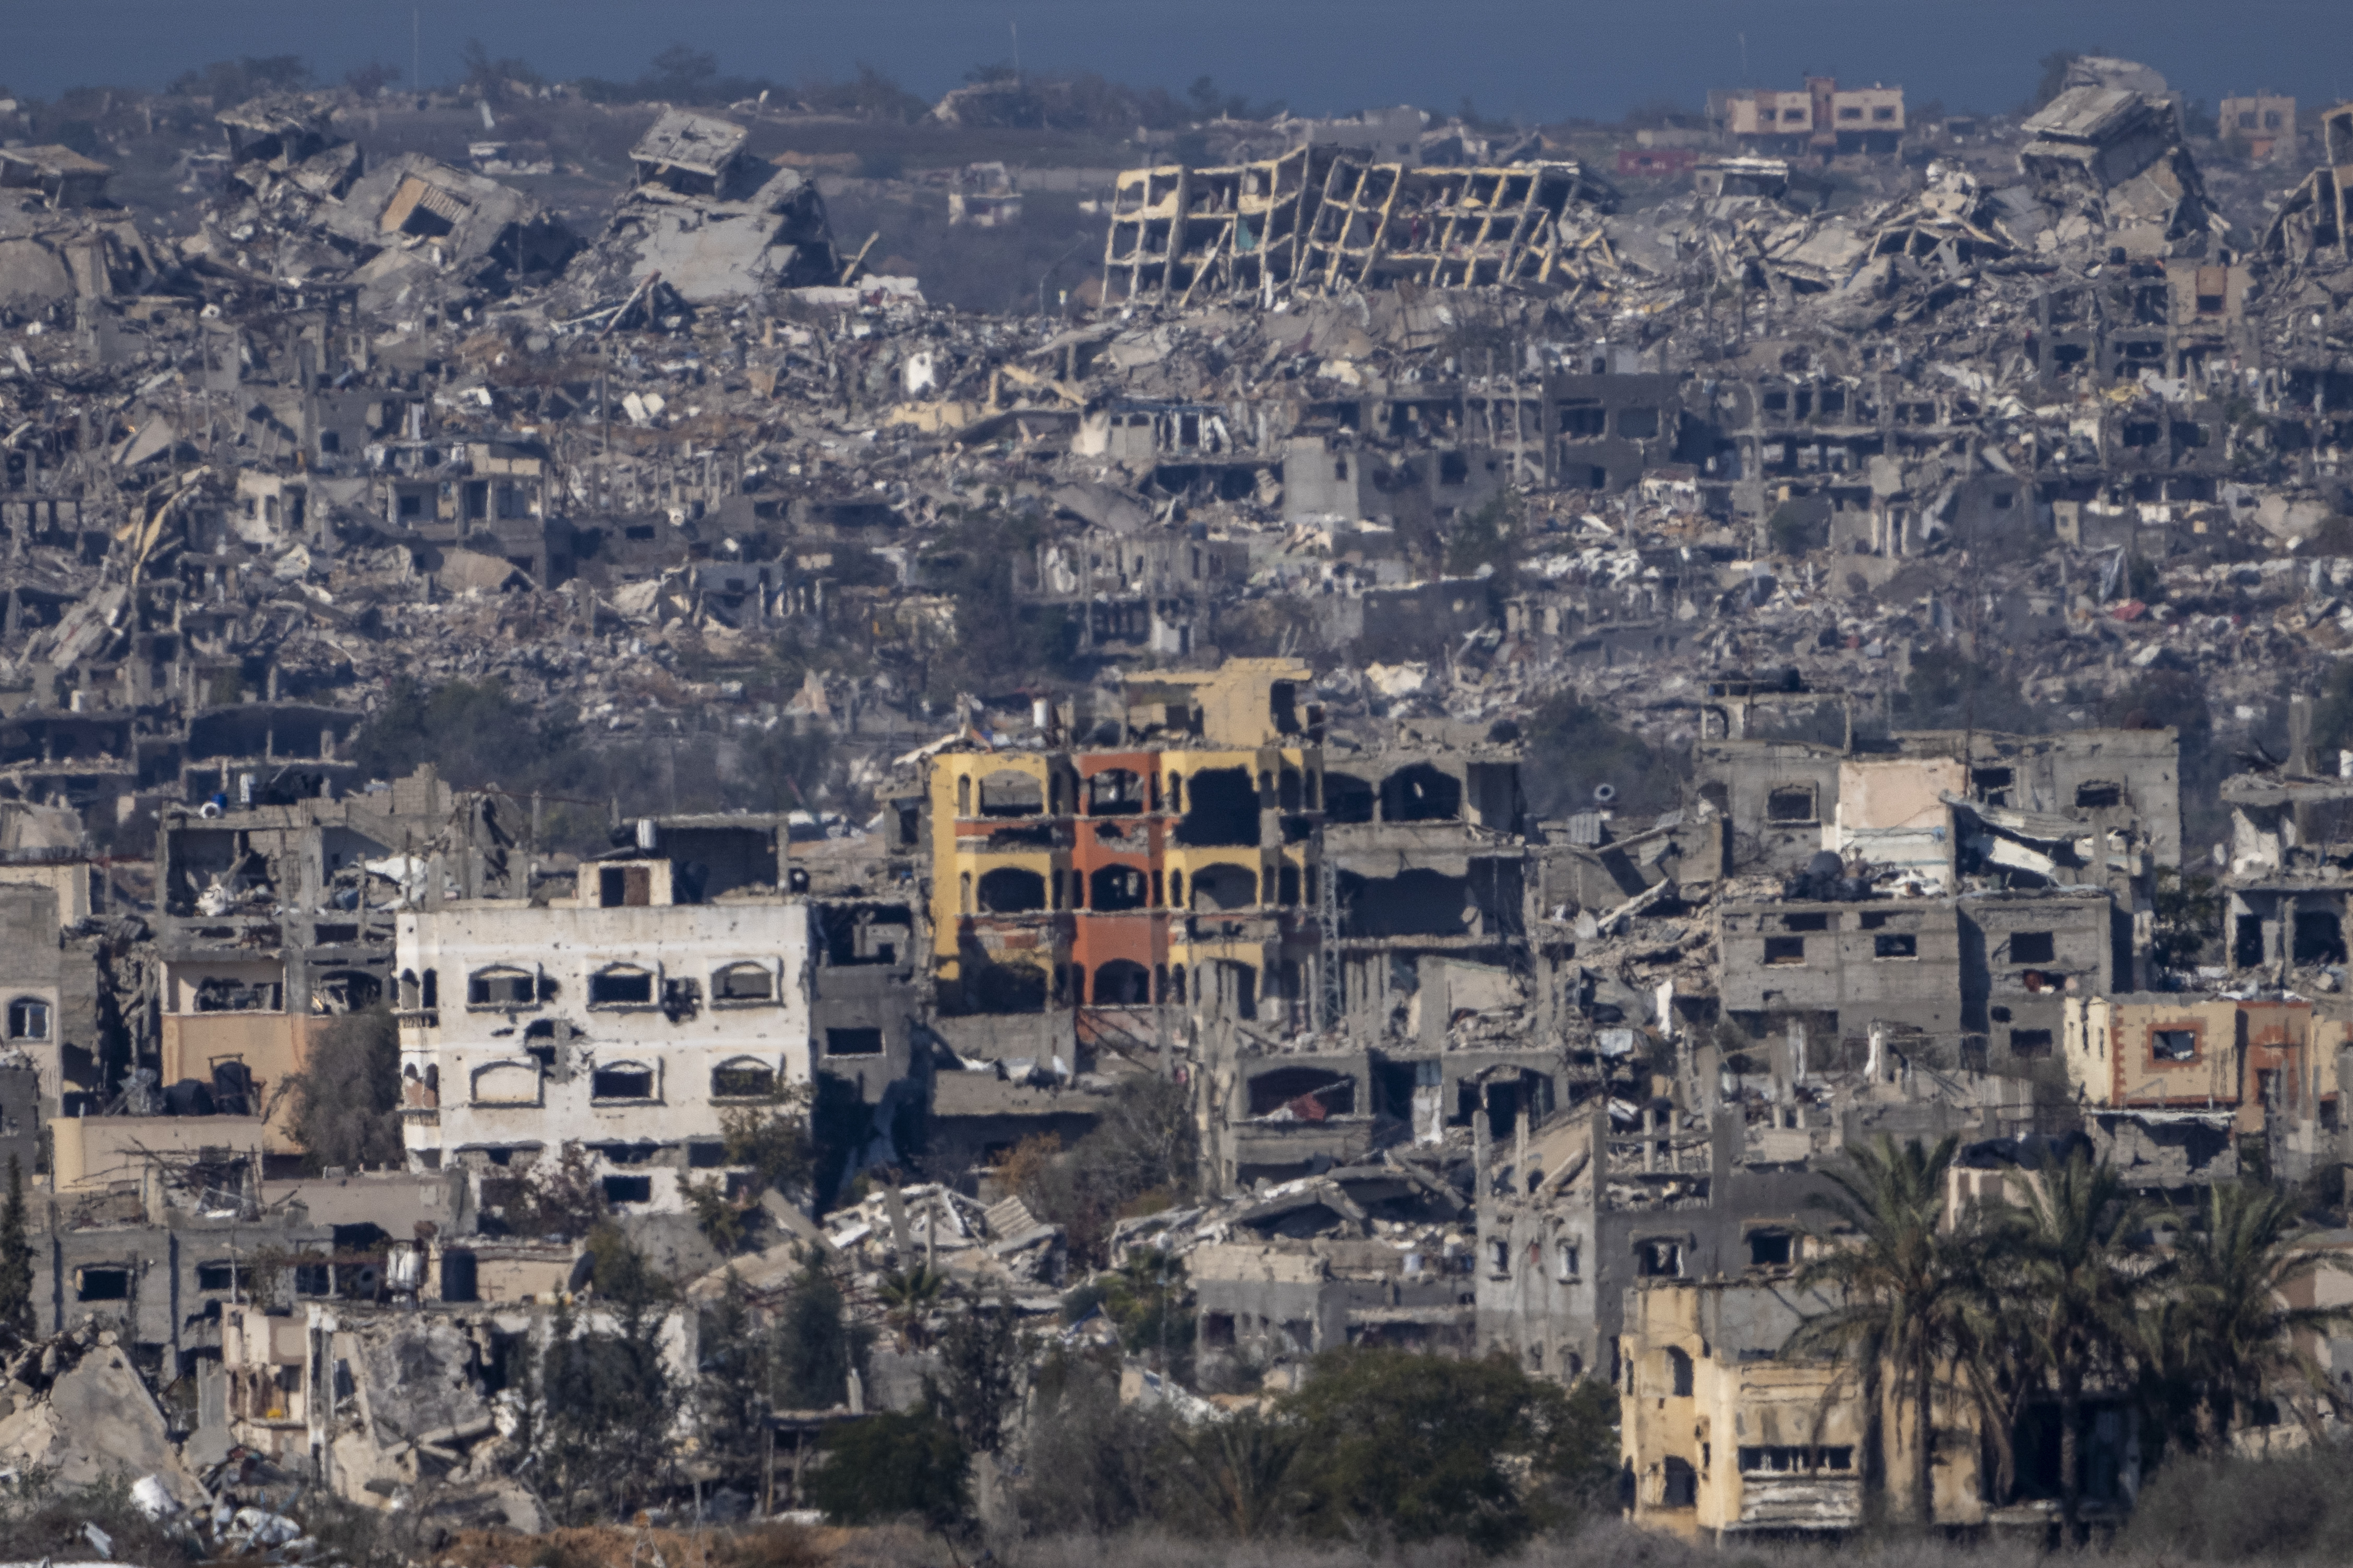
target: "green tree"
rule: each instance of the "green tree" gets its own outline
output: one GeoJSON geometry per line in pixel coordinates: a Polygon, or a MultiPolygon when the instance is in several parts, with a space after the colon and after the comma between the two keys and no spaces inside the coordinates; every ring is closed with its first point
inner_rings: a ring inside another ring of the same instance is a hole
{"type": "Polygon", "coordinates": [[[940,1370],[924,1378],[925,1404],[947,1422],[966,1451],[994,1453],[1003,1447],[1009,1418],[1018,1400],[1029,1348],[1017,1328],[1010,1300],[1001,1300],[993,1307],[972,1301],[951,1319],[938,1340],[940,1370]]]}
{"type": "Polygon", "coordinates": [[[702,1454],[729,1477],[754,1472],[765,1454],[766,1413],[776,1405],[776,1336],[763,1330],[749,1291],[731,1268],[717,1300],[701,1313],[698,1336],[700,1356],[695,1390],[695,1411],[702,1454]]]}
{"type": "Polygon", "coordinates": [[[1915,1519],[1925,1524],[1933,1519],[1932,1457],[1933,1398],[1936,1377],[1968,1339],[1968,1312],[1978,1286],[1981,1246],[1971,1226],[1953,1235],[1940,1230],[1948,1171],[1958,1142],[1948,1136],[1931,1150],[1915,1139],[1899,1147],[1884,1134],[1873,1145],[1850,1145],[1845,1163],[1824,1173],[1839,1191],[1810,1200],[1849,1234],[1799,1271],[1799,1287],[1835,1291],[1840,1304],[1801,1325],[1789,1344],[1794,1352],[1828,1351],[1847,1361],[1856,1374],[1866,1415],[1866,1485],[1882,1495],[1889,1486],[1886,1436],[1880,1414],[1888,1399],[1911,1409],[1913,1474],[1906,1479],[1915,1519]]]}
{"type": "Polygon", "coordinates": [[[14,1345],[30,1337],[35,1328],[33,1251],[28,1236],[27,1216],[21,1163],[14,1153],[9,1158],[8,1191],[5,1208],[0,1208],[0,1345],[14,1345]]]}
{"type": "Polygon", "coordinates": [[[1028,1532],[1034,1536],[1110,1536],[1155,1516],[1170,1489],[1175,1458],[1169,1445],[1178,1427],[1163,1409],[1124,1403],[1119,1396],[1120,1362],[1116,1354],[1055,1347],[1038,1366],[1026,1412],[1016,1504],[1028,1532]]]}
{"type": "Polygon", "coordinates": [[[1301,1441],[1288,1473],[1301,1489],[1301,1521],[1313,1531],[1360,1540],[1404,1542],[1458,1537],[1490,1555],[1513,1549],[1552,1521],[1555,1483],[1584,1479],[1592,1453],[1616,1445],[1605,1436],[1614,1423],[1616,1401],[1589,1396],[1578,1401],[1556,1385],[1532,1379],[1507,1356],[1463,1362],[1391,1349],[1339,1349],[1320,1354],[1307,1384],[1281,1405],[1284,1418],[1297,1423],[1301,1441]]]}
{"type": "Polygon", "coordinates": [[[813,1263],[798,1277],[778,1310],[776,1335],[776,1396],[786,1408],[826,1409],[846,1403],[849,1375],[853,1369],[863,1372],[872,1331],[849,1321],[841,1291],[830,1275],[813,1263]]]}
{"type": "Polygon", "coordinates": [[[1219,1422],[1172,1429],[1170,1440],[1177,1462],[1170,1468],[1178,1487],[1219,1533],[1240,1540],[1255,1540],[1274,1533],[1285,1524],[1300,1504],[1292,1478],[1306,1434],[1300,1423],[1282,1415],[1248,1408],[1219,1422]]]}
{"type": "Polygon", "coordinates": [[[594,1316],[583,1322],[569,1297],[561,1300],[553,1321],[542,1378],[543,1410],[539,1443],[547,1505],[561,1519],[576,1523],[595,1517],[627,1518],[642,1500],[665,1487],[675,1458],[673,1438],[687,1391],[679,1387],[663,1353],[663,1339],[670,1291],[647,1258],[609,1229],[591,1237],[596,1259],[594,1316]]]}
{"type": "Polygon", "coordinates": [[[1072,1256],[1092,1265],[1105,1263],[1111,1226],[1123,1213],[1151,1212],[1184,1199],[1193,1191],[1198,1173],[1197,1130],[1186,1089],[1153,1073],[1123,1077],[1094,1128],[1066,1152],[1043,1140],[1024,1142],[1012,1187],[1041,1219],[1065,1226],[1072,1256]]]}
{"type": "Polygon", "coordinates": [[[842,1524],[868,1524],[905,1518],[919,1520],[924,1528],[944,1536],[959,1528],[969,1513],[968,1458],[953,1426],[928,1407],[913,1413],[879,1415],[837,1427],[824,1440],[821,1461],[805,1485],[807,1500],[831,1521],[842,1524]]]}
{"type": "Polygon", "coordinates": [[[1997,1221],[2004,1247],[2019,1262],[2010,1321],[2022,1331],[2023,1347],[2057,1397],[2060,1415],[2060,1471],[2063,1528],[2071,1542],[2078,1537],[2081,1504],[2081,1455],[2086,1420],[2084,1392],[2095,1379],[2124,1373],[2132,1325],[2146,1272],[2131,1256],[2136,1237],[2147,1222],[2147,1210],[2129,1199],[2115,1169],[2079,1150],[2063,1164],[2048,1165],[2025,1184],[2029,1203],[1997,1221]]]}
{"type": "Polygon", "coordinates": [[[2340,1306],[2288,1306],[2322,1273],[2348,1271],[2340,1257],[2303,1246],[2303,1226],[2292,1197],[2255,1183],[2242,1181],[2210,1187],[2200,1225],[2182,1233],[2176,1245],[2171,1293],[2179,1309],[2167,1327],[2189,1351],[2187,1371],[2197,1388],[2195,1439],[2201,1448],[2222,1448],[2233,1432],[2286,1406],[2308,1426],[2316,1426],[2318,1407],[2343,1404],[2326,1373],[2298,1343],[2298,1336],[2326,1335],[2353,1320],[2353,1309],[2340,1306]]]}
{"type": "Polygon", "coordinates": [[[1123,1349],[1184,1384],[1192,1383],[1192,1349],[1196,1330],[1184,1260],[1164,1251],[1132,1249],[1117,1269],[1105,1279],[1102,1304],[1106,1316],[1118,1327],[1123,1349]]]}
{"type": "Polygon", "coordinates": [[[354,1171],[364,1165],[393,1165],[404,1157],[398,1113],[401,1087],[398,1033],[390,1010],[382,1005],[343,1015],[313,1037],[301,1069],[287,1077],[278,1091],[290,1097],[290,1131],[303,1151],[304,1167],[313,1174],[331,1166],[354,1171]]]}
{"type": "Polygon", "coordinates": [[[876,1288],[877,1298],[885,1305],[885,1320],[895,1333],[902,1350],[912,1351],[925,1349],[930,1338],[928,1320],[940,1304],[947,1285],[944,1274],[915,1262],[905,1268],[885,1272],[876,1288]]]}

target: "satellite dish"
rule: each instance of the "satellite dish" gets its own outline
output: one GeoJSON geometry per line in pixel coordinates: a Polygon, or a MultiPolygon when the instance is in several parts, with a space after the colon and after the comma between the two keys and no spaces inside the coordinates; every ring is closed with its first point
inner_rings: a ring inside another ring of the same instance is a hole
{"type": "Polygon", "coordinates": [[[1604,783],[1596,786],[1593,792],[1593,798],[1599,804],[1605,805],[1611,804],[1617,797],[1618,793],[1613,784],[1604,783]]]}

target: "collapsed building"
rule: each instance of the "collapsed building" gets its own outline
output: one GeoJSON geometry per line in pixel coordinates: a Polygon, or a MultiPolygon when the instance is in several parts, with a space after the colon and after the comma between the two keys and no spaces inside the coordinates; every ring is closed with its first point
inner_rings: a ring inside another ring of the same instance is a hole
{"type": "MultiPolygon", "coordinates": [[[[2262,1151],[2266,1169],[2309,1175],[2338,1156],[2347,881],[2343,796],[2291,703],[2284,762],[2268,751],[2285,692],[2317,688],[2352,637],[2341,110],[2320,116],[2327,163],[2260,224],[2235,176],[2202,170],[2163,83],[2120,61],[1916,167],[1870,162],[1901,92],[1810,86],[1695,161],[1689,195],[1628,204],[1579,148],[1474,144],[1415,113],[1271,129],[1256,153],[1119,175],[1103,266],[1071,320],[936,310],[832,237],[815,178],[752,153],[735,119],[660,110],[630,129],[629,180],[600,224],[561,217],[491,168],[366,147],[367,119],[334,95],[270,98],[220,110],[223,180],[174,238],[104,205],[103,170],[28,148],[0,153],[0,1131],[57,1205],[38,1262],[45,1334],[99,1323],[145,1385],[195,1391],[157,1439],[200,1458],[242,1446],[377,1503],[429,1476],[479,1481],[483,1517],[526,1517],[503,1484],[519,1350],[586,1280],[578,1246],[533,1233],[538,1184],[575,1167],[607,1213],[665,1245],[714,1188],[766,1245],[736,1261],[772,1295],[814,1256],[848,1279],[857,1310],[917,1259],[1041,1322],[1073,1267],[1071,1240],[1004,1189],[1023,1140],[1087,1135],[1124,1079],[1179,1084],[1203,1157],[1187,1205],[1118,1222],[1111,1245],[1183,1260],[1199,1365],[1236,1389],[1295,1376],[1317,1352],[1376,1342],[1609,1379],[1625,1421],[1637,1517],[1734,1533],[1846,1528],[1859,1505],[1851,1405],[1799,1420],[1828,1374],[1777,1355],[1824,1173],[1852,1139],[1957,1135],[1988,1190],[2017,1177],[2021,1149],[2080,1131],[2141,1190],[2182,1199],[2262,1151]],[[657,810],[456,786],[432,771],[368,777],[359,741],[399,680],[493,682],[599,745],[820,738],[840,761],[796,812],[657,810]],[[300,1176],[286,1090],[342,1020],[382,1005],[396,1014],[399,1169],[300,1176]],[[822,1136],[828,1214],[754,1196],[729,1129],[790,1105],[822,1136]],[[1639,812],[1614,762],[1562,755],[1545,712],[1560,698],[1663,754],[1689,781],[1639,812]],[[948,701],[937,670],[977,620],[1001,620],[1056,651],[948,701]],[[2220,962],[2186,961],[2160,931],[2162,878],[2217,871],[2220,962]],[[987,596],[964,587],[973,519],[1011,518],[987,596]]],[[[1020,170],[971,172],[966,216],[1014,222],[1020,170]]],[[[1967,1453],[1939,1459],[1939,1499],[1986,1493],[1967,1453]]],[[[725,1277],[680,1241],[664,1256],[707,1300],[725,1277]]]]}

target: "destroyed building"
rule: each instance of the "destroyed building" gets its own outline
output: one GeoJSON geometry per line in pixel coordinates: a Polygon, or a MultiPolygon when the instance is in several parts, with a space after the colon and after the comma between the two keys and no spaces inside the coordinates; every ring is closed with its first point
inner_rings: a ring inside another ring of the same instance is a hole
{"type": "MultiPolygon", "coordinates": [[[[2020,1142],[2081,1132],[2139,1191],[2179,1203],[2255,1163],[2298,1180],[2342,1157],[2347,793],[2306,703],[2348,643],[2346,110],[2321,113],[2322,168],[2246,174],[2211,159],[2154,72],[2105,60],[2021,125],[1915,127],[1895,88],[1746,94],[1692,142],[1691,190],[1620,201],[1594,136],[1491,134],[1410,111],[1220,131],[1212,160],[1145,138],[1101,210],[1103,270],[1047,319],[940,308],[834,245],[820,164],[765,161],[776,112],[646,108],[609,212],[529,195],[495,149],[379,154],[370,105],[331,92],[206,110],[220,171],[185,233],[145,227],[49,146],[0,151],[0,895],[10,1057],[0,1131],[46,1187],[37,1291],[44,1333],[103,1324],[148,1385],[194,1380],[201,1453],[239,1444],[379,1504],[431,1472],[497,1486],[511,1357],[586,1279],[578,1246],[515,1233],[529,1181],[577,1153],[620,1223],[689,1232],[687,1184],[713,1184],[762,1247],[732,1260],[772,1293],[828,1256],[871,1322],[883,1279],[917,1260],[1043,1324],[1082,1248],[1006,1186],[1025,1139],[1078,1144],[1144,1076],[1179,1085],[1203,1153],[1197,1193],[1111,1226],[1113,1255],[1183,1260],[1206,1383],[1265,1389],[1332,1346],[1403,1345],[1619,1384],[1638,1518],[1725,1533],[1846,1529],[1858,1508],[1854,1410],[1817,1363],[1778,1357],[1824,1173],[1855,1138],[1960,1136],[1974,1191],[2021,1180],[2020,1142]],[[641,748],[626,799],[361,763],[400,682],[494,684],[592,757],[641,748]],[[399,1014],[401,1169],[304,1177],[283,1091],[340,1016],[379,1004],[399,1014]],[[727,1126],[805,1096],[828,1165],[801,1199],[737,1189],[727,1126]],[[2192,955],[2160,892],[2211,866],[2221,940],[2192,955]],[[1559,741],[1562,706],[1596,716],[1592,754],[1559,741]],[[680,804],[722,775],[739,811],[680,804]]],[[[963,231],[1067,187],[957,153],[963,231]]],[[[1977,1489],[1968,1445],[1939,1458],[1940,1490],[1977,1489]]],[[[702,1257],[675,1268],[708,1300],[726,1275],[702,1257]]]]}

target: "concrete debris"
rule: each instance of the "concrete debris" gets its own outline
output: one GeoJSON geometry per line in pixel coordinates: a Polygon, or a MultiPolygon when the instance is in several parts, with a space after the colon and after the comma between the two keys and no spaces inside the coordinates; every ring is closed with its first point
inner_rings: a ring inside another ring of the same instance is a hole
{"type": "MultiPolygon", "coordinates": [[[[1401,110],[1139,134],[1134,169],[1099,178],[966,156],[961,135],[1029,112],[1001,82],[962,88],[935,111],[961,243],[1006,241],[1076,188],[1103,227],[1103,271],[1029,315],[955,310],[881,238],[839,245],[829,215],[917,183],[778,152],[776,107],[612,112],[628,184],[607,192],[519,121],[402,139],[400,99],[281,93],[206,111],[176,226],[109,205],[110,165],[49,145],[0,148],[0,1143],[42,1176],[37,1340],[10,1361],[0,1445],[12,1463],[137,1471],[142,1507],[200,1516],[219,1547],[300,1555],[291,1487],[536,1528],[516,1358],[543,1351],[559,1303],[601,1321],[583,1214],[609,1219],[684,1286],[661,1352],[693,1369],[702,1310],[737,1287],[773,1313],[818,1269],[888,1348],[782,1435],[918,1399],[933,1335],[971,1301],[1107,1348],[1110,1311],[1059,1321],[1095,1268],[1182,1268],[1198,1389],[1155,1352],[1131,1355],[1131,1396],[1203,1420],[1348,1342],[1512,1355],[1547,1378],[1619,1377],[1629,1343],[1762,1345],[1827,1165],[1857,1136],[1960,1136],[1972,1194],[2084,1145],[2165,1193],[2231,1178],[2259,1142],[2274,1176],[2300,1181],[2344,1158],[2353,768],[2314,714],[2353,637],[2353,106],[2319,114],[2320,167],[2227,153],[2147,67],[2094,59],[2028,117],[1907,123],[1898,88],[1743,89],[1704,126],[1507,134],[1401,110]],[[305,1176],[289,1086],[354,1014],[397,1018],[396,1156],[305,1176]],[[1137,1131],[1138,1105],[1172,1105],[1198,1179],[1154,1214],[1074,1216],[1036,1172],[1137,1131]],[[458,681],[628,783],[535,791],[480,744],[442,767],[378,760],[443,737],[408,694],[458,681]],[[822,1156],[780,1187],[759,1142],[802,1116],[822,1156]],[[2212,922],[2180,913],[2194,876],[2212,877],[2212,922]]],[[[1758,1529],[1847,1520],[1841,1439],[1791,1437],[1744,1485],[1758,1529]]]]}

